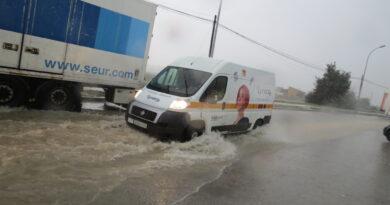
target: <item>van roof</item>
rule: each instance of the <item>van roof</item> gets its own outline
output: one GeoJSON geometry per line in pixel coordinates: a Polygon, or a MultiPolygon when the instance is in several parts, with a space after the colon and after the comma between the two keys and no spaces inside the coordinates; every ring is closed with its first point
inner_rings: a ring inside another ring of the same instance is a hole
{"type": "Polygon", "coordinates": [[[236,70],[239,66],[243,69],[249,69],[253,72],[254,71],[257,73],[261,73],[264,75],[269,75],[274,76],[274,74],[269,72],[265,71],[255,68],[253,68],[243,65],[236,64],[228,61],[215,59],[211,58],[201,57],[181,57],[183,58],[179,58],[169,65],[171,65],[171,66],[188,68],[193,69],[200,70],[205,72],[216,73],[222,73],[233,74],[233,69],[236,70]]]}

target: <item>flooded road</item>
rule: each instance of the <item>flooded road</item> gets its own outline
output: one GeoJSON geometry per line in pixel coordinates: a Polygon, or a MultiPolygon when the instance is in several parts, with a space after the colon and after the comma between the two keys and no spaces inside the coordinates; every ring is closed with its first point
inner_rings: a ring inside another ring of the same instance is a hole
{"type": "Polygon", "coordinates": [[[390,204],[390,144],[383,135],[382,131],[384,126],[390,124],[390,120],[376,117],[332,113],[277,111],[274,115],[273,123],[266,128],[267,132],[262,136],[258,143],[254,143],[239,154],[239,160],[225,170],[223,175],[217,180],[202,187],[200,191],[184,199],[182,204],[256,204],[279,205],[291,204],[296,205],[327,205],[331,204],[346,205],[386,205],[390,204]],[[274,139],[273,143],[265,142],[264,138],[274,139]],[[277,141],[285,143],[274,143],[277,141]]]}
{"type": "MultiPolygon", "coordinates": [[[[237,136],[222,137],[217,134],[202,136],[188,143],[163,143],[149,137],[145,134],[130,128],[125,123],[123,113],[89,112],[77,113],[0,108],[0,204],[200,204],[238,204],[257,204],[259,193],[266,193],[279,190],[279,186],[270,186],[269,190],[258,185],[269,182],[258,181],[258,179],[271,180],[274,172],[277,177],[277,170],[283,161],[288,159],[300,162],[297,158],[311,156],[320,157],[321,150],[332,153],[332,149],[320,148],[330,141],[346,140],[356,136],[355,140],[361,136],[366,137],[361,141],[375,147],[377,141],[385,142],[380,130],[390,121],[374,117],[294,111],[274,111],[272,123],[259,131],[237,136]],[[312,151],[295,154],[290,150],[301,147],[311,147],[312,151]],[[235,173],[234,170],[240,170],[242,175],[235,173]],[[247,162],[259,164],[248,166],[247,162]],[[233,200],[229,198],[236,196],[233,200]]],[[[338,158],[343,147],[337,147],[334,158],[338,158]]],[[[293,179],[277,183],[292,185],[293,179]]],[[[300,172],[301,168],[293,164],[294,171],[300,172]]],[[[389,149],[381,147],[386,152],[389,159],[389,149]]],[[[346,146],[346,151],[351,151],[351,147],[346,146]]],[[[389,166],[389,160],[382,166],[389,166]]],[[[333,159],[324,159],[329,163],[333,159]]]]}
{"type": "Polygon", "coordinates": [[[149,137],[145,134],[129,128],[125,123],[123,114],[114,114],[108,115],[93,113],[79,113],[10,109],[3,108],[0,113],[0,204],[85,204],[102,202],[107,194],[108,198],[104,204],[117,200],[127,204],[132,203],[146,203],[155,204],[159,202],[169,203],[193,191],[205,182],[212,180],[218,176],[223,168],[229,164],[235,158],[237,149],[235,144],[217,135],[204,136],[189,143],[163,143],[149,137]],[[122,198],[112,198],[112,193],[128,190],[122,198]]]}

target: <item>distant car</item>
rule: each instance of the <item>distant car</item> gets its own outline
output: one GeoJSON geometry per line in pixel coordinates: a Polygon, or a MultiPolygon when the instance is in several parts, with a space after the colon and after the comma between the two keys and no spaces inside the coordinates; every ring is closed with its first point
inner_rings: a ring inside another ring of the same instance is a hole
{"type": "Polygon", "coordinates": [[[389,141],[390,141],[390,125],[386,127],[385,127],[383,131],[384,135],[386,136],[389,141]]]}

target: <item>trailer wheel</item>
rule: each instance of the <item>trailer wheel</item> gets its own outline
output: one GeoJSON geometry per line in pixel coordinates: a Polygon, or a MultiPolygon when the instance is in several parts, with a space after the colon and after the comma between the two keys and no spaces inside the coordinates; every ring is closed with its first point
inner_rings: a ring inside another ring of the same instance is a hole
{"type": "Polygon", "coordinates": [[[81,99],[80,90],[78,86],[73,84],[69,84],[53,81],[47,82],[40,87],[38,93],[38,105],[41,109],[50,110],[60,110],[73,111],[77,112],[81,111],[81,99]]]}
{"type": "Polygon", "coordinates": [[[14,77],[10,77],[0,76],[0,106],[4,106],[15,107],[23,105],[26,101],[27,97],[27,83],[26,83],[21,79],[14,77]]]}
{"type": "Polygon", "coordinates": [[[261,127],[264,123],[265,122],[261,119],[258,119],[255,123],[253,127],[253,131],[254,130],[258,127],[261,127]]]}

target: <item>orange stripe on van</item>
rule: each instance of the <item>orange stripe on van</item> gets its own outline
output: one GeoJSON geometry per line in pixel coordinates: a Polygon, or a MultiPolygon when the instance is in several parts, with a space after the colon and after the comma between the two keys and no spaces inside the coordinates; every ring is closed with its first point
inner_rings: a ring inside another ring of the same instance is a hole
{"type": "MultiPolygon", "coordinates": [[[[222,104],[212,104],[197,102],[191,102],[189,106],[186,108],[198,108],[215,109],[222,109],[222,104]]],[[[247,109],[273,109],[273,104],[249,104],[247,107],[247,109]]],[[[225,104],[225,109],[235,109],[237,108],[236,104],[225,104]]]]}
{"type": "Polygon", "coordinates": [[[195,102],[191,102],[191,104],[186,108],[202,108],[217,109],[222,109],[222,104],[211,104],[205,103],[195,102]]]}
{"type": "Polygon", "coordinates": [[[225,107],[225,109],[237,109],[237,108],[236,104],[226,104],[225,107]]]}

